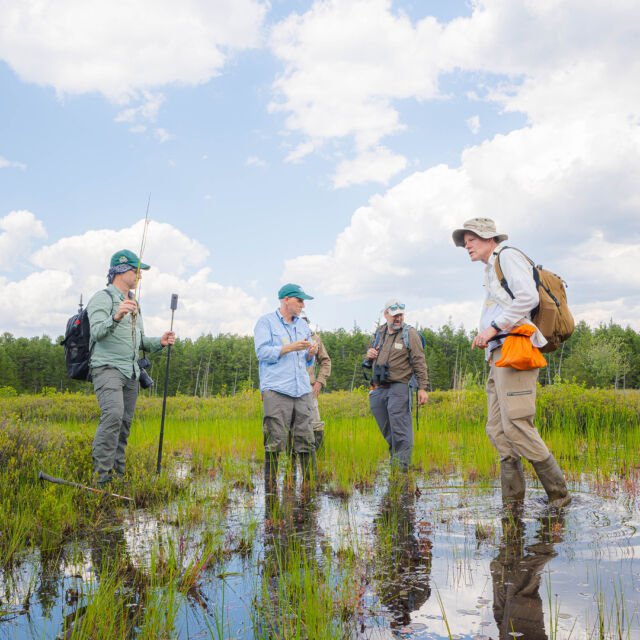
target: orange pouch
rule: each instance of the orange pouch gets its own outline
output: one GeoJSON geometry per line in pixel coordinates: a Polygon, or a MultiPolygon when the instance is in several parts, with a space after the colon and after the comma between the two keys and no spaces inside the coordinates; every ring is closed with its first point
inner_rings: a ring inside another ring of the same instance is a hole
{"type": "Polygon", "coordinates": [[[533,346],[529,337],[537,330],[534,326],[525,324],[512,329],[506,338],[502,346],[501,357],[494,365],[501,367],[510,367],[520,370],[527,370],[545,367],[548,364],[538,348],[533,346]]]}

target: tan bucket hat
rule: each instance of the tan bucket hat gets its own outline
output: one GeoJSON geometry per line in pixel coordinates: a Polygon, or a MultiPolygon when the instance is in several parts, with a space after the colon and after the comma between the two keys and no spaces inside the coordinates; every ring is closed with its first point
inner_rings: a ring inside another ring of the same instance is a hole
{"type": "Polygon", "coordinates": [[[464,247],[464,233],[471,232],[484,239],[494,238],[498,243],[508,239],[508,234],[498,234],[495,223],[492,219],[486,218],[472,218],[464,223],[463,228],[454,230],[452,236],[455,245],[459,247],[464,247]]]}

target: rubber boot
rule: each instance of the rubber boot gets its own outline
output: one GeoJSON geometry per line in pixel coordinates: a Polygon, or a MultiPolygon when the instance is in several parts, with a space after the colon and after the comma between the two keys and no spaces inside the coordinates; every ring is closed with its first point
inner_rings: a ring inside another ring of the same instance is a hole
{"type": "Polygon", "coordinates": [[[324,428],[314,429],[315,451],[320,454],[323,449],[324,435],[324,428]]]}
{"type": "Polygon", "coordinates": [[[525,480],[521,460],[522,459],[509,458],[500,461],[500,475],[503,501],[522,501],[525,496],[525,480]]]}
{"type": "Polygon", "coordinates": [[[298,453],[301,464],[303,479],[303,483],[309,486],[315,477],[316,471],[315,451],[298,453]]]}
{"type": "Polygon", "coordinates": [[[549,505],[558,508],[563,507],[570,503],[571,497],[568,493],[566,482],[563,474],[552,454],[545,461],[539,462],[531,462],[548,496],[549,505]]]}
{"type": "Polygon", "coordinates": [[[290,461],[290,477],[288,477],[288,483],[295,487],[297,479],[298,455],[292,448],[289,455],[290,461]]]}
{"type": "Polygon", "coordinates": [[[265,484],[265,494],[273,494],[277,493],[277,481],[278,459],[278,452],[265,452],[265,464],[264,468],[265,484]]]}

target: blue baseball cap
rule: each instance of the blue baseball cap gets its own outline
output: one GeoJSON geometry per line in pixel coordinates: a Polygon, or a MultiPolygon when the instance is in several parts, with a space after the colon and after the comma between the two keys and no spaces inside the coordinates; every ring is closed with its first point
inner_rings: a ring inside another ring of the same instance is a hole
{"type": "Polygon", "coordinates": [[[303,300],[311,300],[314,298],[304,292],[300,285],[289,283],[282,286],[278,292],[278,297],[280,300],[286,297],[295,297],[299,298],[303,300]]]}

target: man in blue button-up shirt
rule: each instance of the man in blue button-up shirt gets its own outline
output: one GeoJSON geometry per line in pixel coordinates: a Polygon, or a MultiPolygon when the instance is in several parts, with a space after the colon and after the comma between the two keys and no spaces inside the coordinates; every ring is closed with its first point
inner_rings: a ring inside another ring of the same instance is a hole
{"type": "Polygon", "coordinates": [[[307,483],[315,469],[315,450],[313,429],[311,423],[313,412],[313,398],[307,367],[313,364],[319,346],[311,341],[309,325],[299,317],[306,300],[314,299],[304,292],[299,285],[286,284],[279,291],[280,309],[260,317],[254,330],[254,339],[256,355],[259,362],[260,385],[263,401],[263,423],[265,454],[265,489],[267,493],[275,492],[278,454],[285,449],[290,428],[292,432],[294,449],[300,456],[304,479],[307,483]]]}

